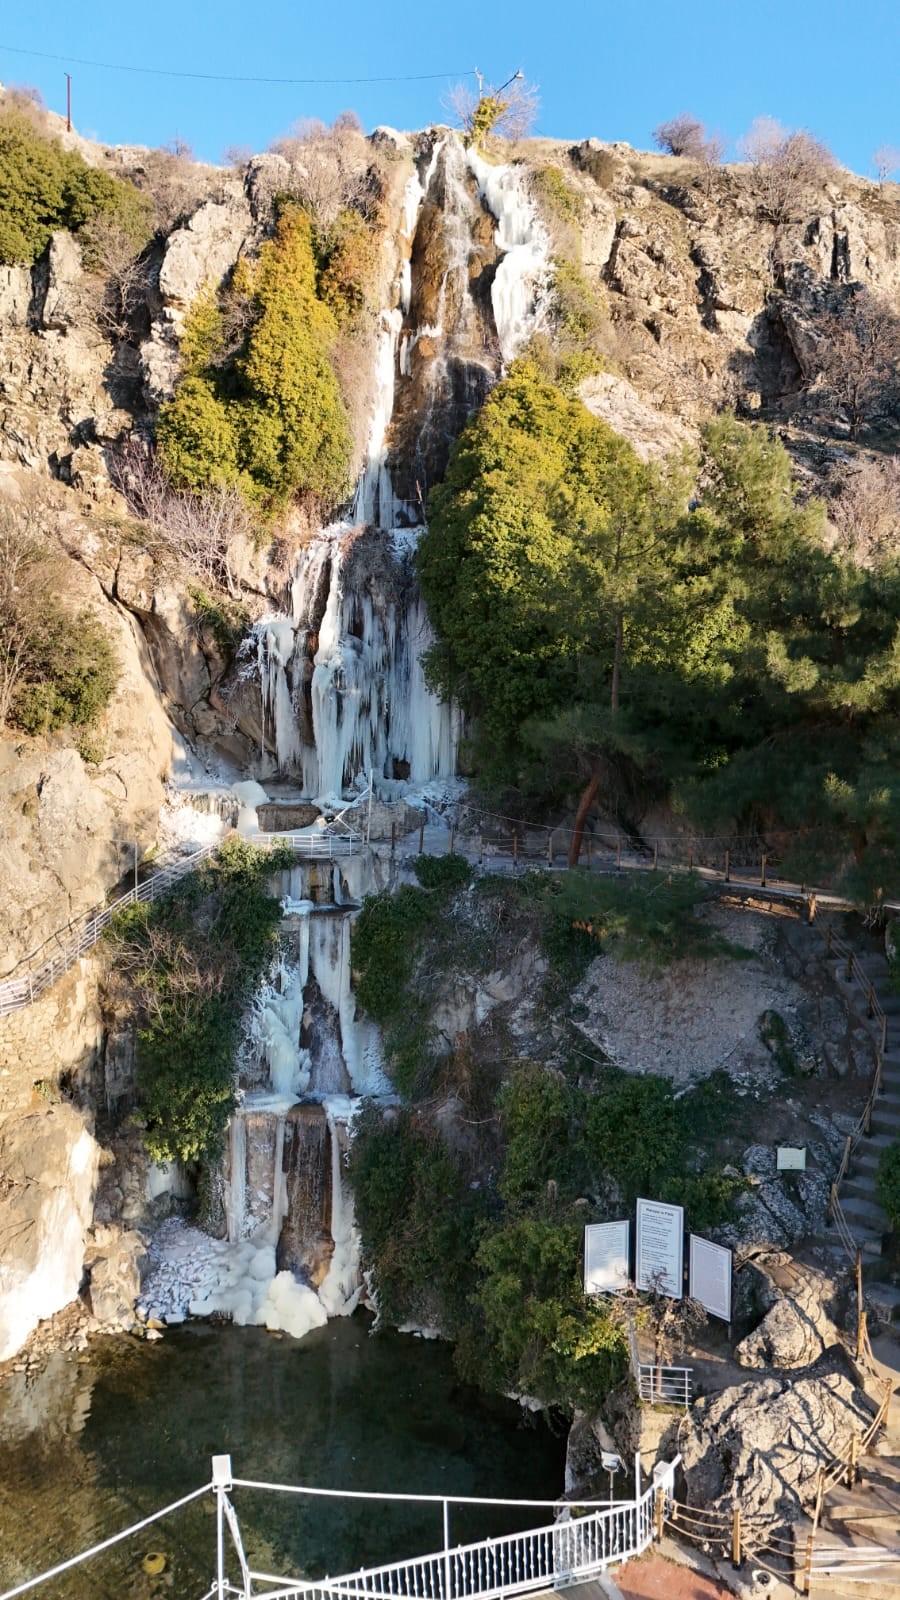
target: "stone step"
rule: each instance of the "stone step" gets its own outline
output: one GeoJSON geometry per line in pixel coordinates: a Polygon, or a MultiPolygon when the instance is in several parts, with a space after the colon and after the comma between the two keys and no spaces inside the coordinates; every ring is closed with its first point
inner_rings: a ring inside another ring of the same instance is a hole
{"type": "Polygon", "coordinates": [[[877,1134],[885,1134],[892,1135],[895,1139],[900,1133],[900,1106],[880,1098],[876,1100],[872,1113],[872,1133],[877,1134]]]}
{"type": "Polygon", "coordinates": [[[889,1219],[884,1211],[873,1199],[850,1194],[841,1198],[841,1206],[846,1219],[852,1230],[854,1222],[858,1220],[861,1225],[873,1231],[887,1232],[890,1227],[889,1219]]]}
{"type": "Polygon", "coordinates": [[[874,1174],[870,1172],[864,1172],[857,1175],[850,1175],[844,1181],[841,1187],[840,1196],[842,1205],[846,1211],[847,1198],[853,1198],[868,1201],[874,1201],[874,1174]]]}
{"type": "MultiPolygon", "coordinates": [[[[873,1283],[864,1285],[864,1292],[866,1303],[874,1309],[876,1313],[886,1321],[894,1320],[900,1308],[900,1287],[890,1283],[873,1283]]],[[[900,1464],[897,1464],[897,1473],[900,1477],[900,1464]]]]}
{"type": "MultiPolygon", "coordinates": [[[[854,1225],[853,1232],[854,1243],[864,1258],[875,1261],[883,1255],[883,1232],[854,1225]]],[[[815,1236],[817,1240],[831,1248],[844,1249],[842,1242],[834,1229],[829,1228],[822,1234],[815,1236]]]]}

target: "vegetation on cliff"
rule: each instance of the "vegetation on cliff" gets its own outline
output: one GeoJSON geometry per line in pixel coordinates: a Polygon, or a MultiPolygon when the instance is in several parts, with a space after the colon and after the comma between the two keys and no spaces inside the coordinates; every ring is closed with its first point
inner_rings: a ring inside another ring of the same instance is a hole
{"type": "Polygon", "coordinates": [[[271,875],[292,858],[275,851],[261,851],[236,838],[163,899],[130,907],[116,918],[108,936],[113,946],[114,970],[126,981],[138,1009],[140,1024],[137,1039],[137,1091],[146,1147],[156,1161],[210,1161],[221,1153],[225,1128],[234,1104],[235,1059],[243,1010],[274,953],[282,913],[279,900],[266,887],[271,875]]]}
{"type": "Polygon", "coordinates": [[[795,865],[836,870],[852,895],[871,900],[900,866],[895,846],[900,789],[890,755],[900,736],[900,565],[892,555],[864,567],[825,545],[823,505],[798,497],[786,451],[765,432],[722,415],[704,428],[701,461],[651,468],[576,400],[567,399],[533,364],[519,363],[459,439],[444,483],[433,491],[417,565],[437,637],[429,662],[432,681],[477,719],[475,758],[479,779],[496,789],[556,802],[581,788],[580,825],[599,794],[621,813],[635,794],[673,798],[697,820],[722,830],[790,829],[799,836],[795,865]]]}
{"type": "Polygon", "coordinates": [[[536,940],[550,968],[543,1005],[559,1024],[572,1010],[572,991],[598,953],[663,962],[681,954],[724,952],[693,912],[703,888],[691,881],[641,880],[629,895],[589,873],[529,875],[517,881],[475,876],[458,857],[420,858],[421,877],[440,880],[427,890],[409,886],[368,898],[355,929],[353,954],[359,999],[384,1023],[390,1071],[413,1102],[400,1110],[369,1106],[358,1123],[350,1158],[358,1222],[385,1320],[435,1322],[455,1339],[460,1373],[489,1389],[515,1389],[569,1409],[595,1401],[625,1368],[621,1330],[606,1304],[584,1297],[581,1273],[583,1223],[621,1215],[641,1192],[684,1204],[692,1228],[715,1228],[728,1219],[745,1180],[728,1175],[704,1156],[705,1138],[721,1117],[725,1086],[716,1078],[679,1098],[666,1078],[629,1076],[578,1047],[583,1038],[557,1049],[554,1066],[516,1056],[499,1025],[492,1043],[460,1034],[449,1052],[437,1026],[445,1000],[536,940]]]}
{"type": "MultiPolygon", "coordinates": [[[[182,346],[183,376],[172,400],[160,408],[157,435],[160,458],[173,485],[198,491],[217,483],[238,483],[248,496],[269,504],[283,503],[299,493],[333,504],[347,492],[351,444],[349,419],[331,359],[339,329],[333,303],[345,304],[349,290],[338,264],[346,259],[338,240],[325,266],[324,299],[318,297],[313,225],[305,210],[295,206],[284,210],[274,237],[262,246],[256,263],[240,260],[222,300],[211,291],[199,299],[190,316],[182,346]]],[[[348,268],[350,283],[359,281],[348,268]]]]}
{"type": "Polygon", "coordinates": [[[114,219],[137,247],[149,238],[149,204],[133,185],[87,164],[77,151],[66,151],[58,140],[47,137],[40,129],[30,106],[12,101],[0,107],[0,262],[32,264],[43,253],[55,229],[66,229],[77,233],[98,216],[114,219]]]}

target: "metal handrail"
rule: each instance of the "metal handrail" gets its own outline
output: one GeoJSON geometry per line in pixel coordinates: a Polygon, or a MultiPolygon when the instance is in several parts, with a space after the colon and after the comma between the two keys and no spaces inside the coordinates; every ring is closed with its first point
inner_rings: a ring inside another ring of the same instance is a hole
{"type": "MultiPolygon", "coordinates": [[[[13,974],[0,982],[0,1018],[34,1002],[59,980],[86,952],[95,946],[116,915],[131,905],[152,902],[162,897],[191,873],[219,852],[224,840],[203,846],[161,869],[108,905],[67,926],[65,931],[71,935],[63,943],[57,933],[21,962],[13,974]],[[58,945],[51,956],[41,960],[41,953],[56,940],[58,945]]],[[[312,860],[332,860],[351,856],[360,845],[358,836],[349,831],[337,835],[326,828],[313,833],[278,832],[255,837],[252,842],[259,848],[269,851],[288,844],[294,854],[312,860]]]]}

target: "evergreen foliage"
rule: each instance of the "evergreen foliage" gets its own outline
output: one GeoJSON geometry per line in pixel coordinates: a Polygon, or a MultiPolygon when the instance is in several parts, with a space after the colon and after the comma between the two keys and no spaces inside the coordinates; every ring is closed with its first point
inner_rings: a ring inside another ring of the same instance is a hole
{"type": "Polygon", "coordinates": [[[900,1232],[900,1141],[896,1141],[882,1152],[879,1162],[876,1180],[876,1194],[879,1202],[887,1213],[894,1230],[900,1232]]]}
{"type": "Polygon", "coordinates": [[[46,137],[26,111],[14,105],[0,109],[0,262],[32,264],[42,254],[55,230],[66,229],[76,233],[97,216],[113,216],[139,246],[149,237],[149,206],[134,186],[88,165],[77,151],[66,151],[57,140],[46,137]]]}
{"type": "Polygon", "coordinates": [[[108,704],[115,690],[119,675],[119,663],[114,649],[101,623],[87,610],[72,618],[52,602],[45,609],[39,626],[35,626],[30,644],[28,668],[13,705],[13,720],[28,733],[51,732],[67,726],[83,727],[94,723],[108,704]]]}
{"type": "Polygon", "coordinates": [[[863,569],[825,543],[822,504],[797,497],[787,453],[764,432],[722,415],[703,432],[699,500],[687,509],[696,466],[680,459],[654,470],[578,402],[566,398],[533,363],[519,362],[462,433],[443,484],[434,490],[417,563],[437,638],[428,661],[432,681],[477,719],[474,758],[479,777],[487,786],[559,801],[582,789],[584,815],[598,793],[615,809],[620,795],[670,795],[706,830],[788,828],[806,835],[790,867],[831,873],[857,899],[870,900],[900,879],[900,781],[891,752],[900,746],[900,564],[890,554],[863,569]]]}
{"type": "Polygon", "coordinates": [[[114,964],[132,985],[142,1018],[137,1041],[137,1084],[146,1147],[154,1160],[190,1162],[213,1159],[220,1154],[228,1118],[234,1106],[235,1058],[243,1010],[275,951],[281,915],[280,901],[267,890],[267,879],[291,860],[290,852],[258,851],[241,839],[226,841],[217,857],[200,868],[163,899],[130,907],[115,919],[108,936],[114,947],[114,964]]]}
{"type": "MultiPolygon", "coordinates": [[[[274,237],[262,246],[256,263],[238,262],[223,308],[212,294],[201,295],[188,320],[183,345],[184,375],[172,400],[160,409],[157,437],[161,460],[174,486],[197,490],[218,482],[238,482],[249,496],[275,506],[303,493],[333,505],[347,491],[351,441],[348,417],[330,357],[339,329],[332,307],[317,296],[313,227],[308,214],[296,206],[284,210],[274,237]],[[244,321],[235,345],[228,331],[236,307],[244,321]]],[[[337,243],[325,269],[329,299],[340,302],[353,278],[337,243]],[[338,261],[345,261],[344,276],[338,270],[338,261]]]]}

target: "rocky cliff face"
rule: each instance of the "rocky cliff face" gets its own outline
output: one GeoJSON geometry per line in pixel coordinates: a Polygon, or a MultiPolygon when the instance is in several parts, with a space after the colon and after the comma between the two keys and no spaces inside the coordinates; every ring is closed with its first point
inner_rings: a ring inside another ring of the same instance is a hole
{"type": "MultiPolygon", "coordinates": [[[[242,175],[199,171],[187,212],[151,247],[127,329],[104,317],[102,288],[71,235],[59,233],[35,268],[0,267],[0,491],[15,498],[32,478],[43,482],[54,506],[64,588],[77,605],[101,617],[120,659],[120,683],[100,731],[103,747],[88,761],[64,738],[0,738],[0,976],[106,894],[130,871],[134,853],[153,844],[172,753],[172,724],[209,752],[245,768],[262,739],[257,702],[222,692],[225,657],[184,587],[125,516],[109,475],[113,453],[125,440],[150,433],[156,408],[176,382],[185,315],[203,287],[221,282],[266,233],[267,198],[283,184],[286,160],[276,154],[254,159],[242,175]]],[[[650,457],[691,439],[702,416],[725,403],[778,425],[813,480],[824,481],[847,447],[816,392],[815,315],[842,287],[860,282],[893,299],[900,291],[900,202],[895,191],[837,172],[808,197],[797,220],[778,226],[761,218],[751,172],[725,168],[709,184],[687,163],[613,146],[536,141],[519,146],[516,156],[535,172],[554,167],[577,198],[580,221],[567,243],[602,309],[606,369],[582,385],[583,400],[650,457]]],[[[96,965],[86,961],[35,1006],[0,1022],[0,1136],[14,1186],[3,1195],[1,1229],[28,1242],[16,1253],[24,1276],[9,1285],[13,1307],[0,1349],[77,1288],[96,1178],[97,1148],[72,1107],[34,1105],[34,1084],[76,1083],[82,1098],[96,1105],[115,1095],[119,1059],[100,1009],[96,965]],[[67,1240],[67,1264],[47,1290],[43,1260],[54,1236],[67,1240]]],[[[379,293],[389,314],[404,255],[414,249],[416,349],[405,349],[409,383],[397,402],[390,446],[402,491],[410,501],[443,469],[450,438],[419,427],[441,380],[457,427],[500,370],[500,347],[488,312],[499,253],[492,221],[469,173],[456,174],[453,202],[468,219],[469,255],[452,261],[434,195],[412,242],[401,226],[405,186],[413,168],[414,140],[383,134],[374,140],[385,174],[379,293]],[[432,336],[440,320],[459,321],[454,357],[435,366],[432,336]],[[455,297],[478,314],[461,322],[455,297]]],[[[287,566],[277,549],[259,555],[248,546],[235,554],[244,603],[256,615],[287,588],[287,566]]],[[[358,424],[372,405],[371,327],[358,390],[358,424]]],[[[125,152],[116,157],[121,170],[138,169],[149,153],[125,152]]],[[[487,993],[486,1011],[508,997],[487,993]]]]}

